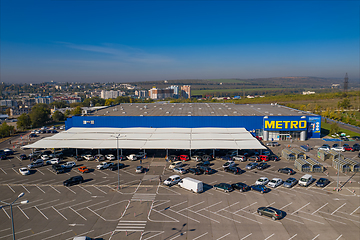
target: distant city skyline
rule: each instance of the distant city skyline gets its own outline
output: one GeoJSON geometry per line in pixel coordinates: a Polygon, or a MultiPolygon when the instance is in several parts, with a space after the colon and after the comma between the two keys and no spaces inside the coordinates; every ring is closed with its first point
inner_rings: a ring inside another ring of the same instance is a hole
{"type": "Polygon", "coordinates": [[[360,5],[359,1],[171,1],[48,1],[18,0],[10,1],[0,0],[1,39],[0,52],[0,74],[2,82],[11,83],[68,82],[124,82],[170,80],[180,79],[255,78],[301,76],[310,76],[343,79],[348,72],[350,85],[352,81],[359,79],[359,13],[360,5]]]}

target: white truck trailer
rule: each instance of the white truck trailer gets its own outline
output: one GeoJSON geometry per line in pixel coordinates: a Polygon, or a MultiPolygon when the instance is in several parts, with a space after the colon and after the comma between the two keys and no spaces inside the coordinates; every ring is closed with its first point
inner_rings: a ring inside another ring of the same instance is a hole
{"type": "Polygon", "coordinates": [[[191,191],[197,193],[203,192],[203,182],[202,182],[198,180],[187,177],[183,179],[177,184],[181,187],[191,191]]]}

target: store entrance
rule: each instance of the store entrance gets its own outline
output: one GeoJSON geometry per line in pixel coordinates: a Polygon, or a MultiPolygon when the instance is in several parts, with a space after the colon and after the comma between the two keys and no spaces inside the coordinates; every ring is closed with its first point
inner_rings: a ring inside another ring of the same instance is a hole
{"type": "Polygon", "coordinates": [[[290,134],[281,134],[280,132],[279,136],[279,140],[282,141],[286,141],[290,139],[290,134]]]}

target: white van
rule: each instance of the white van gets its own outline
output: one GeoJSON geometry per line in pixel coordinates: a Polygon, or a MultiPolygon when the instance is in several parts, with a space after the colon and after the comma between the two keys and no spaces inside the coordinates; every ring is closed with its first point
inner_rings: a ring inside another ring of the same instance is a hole
{"type": "Polygon", "coordinates": [[[299,179],[298,184],[301,186],[307,187],[309,185],[313,182],[313,180],[312,176],[313,175],[307,174],[303,176],[299,179]]]}
{"type": "Polygon", "coordinates": [[[203,192],[203,182],[202,182],[198,180],[187,177],[183,179],[177,184],[181,187],[191,191],[192,192],[198,193],[203,192]]]}
{"type": "Polygon", "coordinates": [[[169,186],[177,184],[181,179],[179,175],[173,175],[171,176],[163,182],[165,186],[166,185],[169,186]]]}

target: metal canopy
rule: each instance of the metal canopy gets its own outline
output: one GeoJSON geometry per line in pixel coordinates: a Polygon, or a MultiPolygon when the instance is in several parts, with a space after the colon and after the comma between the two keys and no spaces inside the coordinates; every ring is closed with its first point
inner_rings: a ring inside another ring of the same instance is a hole
{"type": "Polygon", "coordinates": [[[118,148],[127,149],[267,149],[244,128],[72,128],[68,130],[40,140],[32,144],[24,146],[24,148],[66,148],[89,149],[114,149],[118,148]]]}

